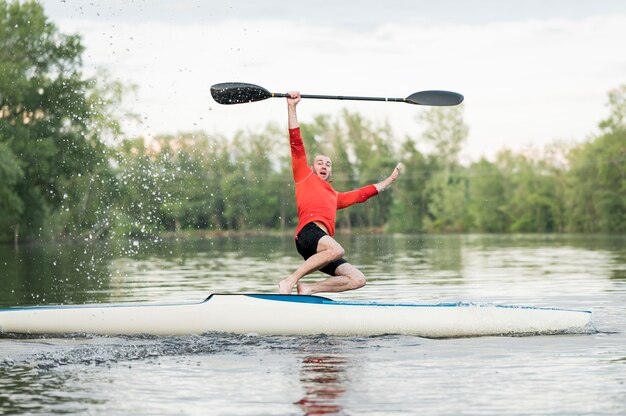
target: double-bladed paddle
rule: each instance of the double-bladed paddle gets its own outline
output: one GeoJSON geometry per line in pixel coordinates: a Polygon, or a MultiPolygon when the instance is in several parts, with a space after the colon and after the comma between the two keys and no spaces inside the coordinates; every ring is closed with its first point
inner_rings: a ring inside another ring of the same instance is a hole
{"type": "MultiPolygon", "coordinates": [[[[439,90],[428,90],[414,93],[405,98],[366,97],[348,96],[315,95],[301,94],[301,98],[343,100],[380,101],[395,102],[402,102],[419,105],[436,106],[452,106],[460,104],[464,99],[463,95],[455,92],[439,90]]],[[[235,82],[229,82],[216,84],[211,87],[211,94],[214,100],[221,104],[236,104],[259,101],[274,97],[287,97],[287,93],[273,93],[262,87],[254,84],[235,82]]]]}

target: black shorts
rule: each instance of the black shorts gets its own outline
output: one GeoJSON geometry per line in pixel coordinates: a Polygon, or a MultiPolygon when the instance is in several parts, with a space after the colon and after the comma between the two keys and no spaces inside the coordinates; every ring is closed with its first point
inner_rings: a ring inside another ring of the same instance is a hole
{"type": "MultiPolygon", "coordinates": [[[[312,222],[305,225],[297,235],[295,241],[297,250],[305,260],[317,253],[317,248],[319,240],[328,234],[313,222],[312,222]]],[[[347,263],[346,259],[341,258],[332,262],[320,269],[320,271],[329,275],[335,276],[336,268],[342,264],[347,263]]]]}

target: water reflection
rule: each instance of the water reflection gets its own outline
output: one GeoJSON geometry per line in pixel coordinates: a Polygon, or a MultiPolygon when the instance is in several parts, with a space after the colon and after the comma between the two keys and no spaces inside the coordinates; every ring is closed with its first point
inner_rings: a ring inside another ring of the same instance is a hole
{"type": "Polygon", "coordinates": [[[299,405],[305,415],[320,415],[341,413],[342,407],[338,401],[345,391],[344,385],[346,376],[346,360],[343,356],[337,355],[330,355],[316,354],[306,356],[303,360],[299,377],[306,395],[294,404],[299,405]]]}
{"type": "MultiPolygon", "coordinates": [[[[301,263],[293,244],[293,237],[289,236],[257,236],[219,237],[193,240],[109,241],[66,244],[57,243],[25,246],[16,251],[13,246],[0,246],[0,306],[44,304],[143,301],[199,301],[216,292],[275,292],[277,282],[301,263]]],[[[562,281],[579,280],[581,285],[597,284],[598,291],[609,281],[618,284],[626,280],[626,238],[619,236],[537,235],[375,235],[359,234],[339,237],[349,260],[360,267],[368,277],[368,285],[361,290],[332,296],[403,301],[456,300],[502,301],[501,293],[513,293],[526,302],[535,300],[527,295],[532,293],[548,302],[549,289],[560,285],[562,281]]],[[[321,279],[319,273],[305,279],[321,279]]]]}
{"type": "Polygon", "coordinates": [[[50,409],[65,409],[60,413],[79,412],[107,402],[104,400],[96,399],[85,393],[80,374],[68,372],[51,372],[40,366],[17,366],[0,368],[0,414],[26,414],[49,413],[50,409]]]}
{"type": "Polygon", "coordinates": [[[5,305],[18,305],[60,303],[77,303],[105,299],[106,295],[99,297],[93,293],[106,293],[108,289],[109,273],[108,266],[111,260],[106,243],[97,244],[62,244],[28,245],[16,250],[11,246],[0,247],[0,278],[2,283],[0,291],[0,302],[5,305]]]}

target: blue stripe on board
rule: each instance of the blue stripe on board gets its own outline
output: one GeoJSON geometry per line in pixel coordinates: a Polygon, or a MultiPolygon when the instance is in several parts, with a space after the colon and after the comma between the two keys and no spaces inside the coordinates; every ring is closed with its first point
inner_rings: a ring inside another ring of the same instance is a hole
{"type": "Polygon", "coordinates": [[[334,304],[338,303],[331,299],[319,296],[301,295],[265,294],[247,294],[244,296],[261,299],[268,300],[288,302],[302,303],[317,304],[334,304]]]}
{"type": "Polygon", "coordinates": [[[489,307],[519,309],[526,309],[566,311],[591,313],[591,311],[566,309],[545,307],[523,306],[511,305],[489,304],[483,304],[464,302],[429,304],[407,303],[382,303],[371,301],[335,301],[331,299],[323,297],[307,295],[252,294],[248,294],[244,296],[274,301],[315,304],[322,304],[344,306],[370,306],[393,307],[489,307]]]}

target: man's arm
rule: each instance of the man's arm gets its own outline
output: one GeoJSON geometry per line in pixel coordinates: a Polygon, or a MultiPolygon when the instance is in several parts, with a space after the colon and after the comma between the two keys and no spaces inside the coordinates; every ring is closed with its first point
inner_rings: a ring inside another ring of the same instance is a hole
{"type": "Polygon", "coordinates": [[[293,176],[296,184],[302,181],[312,174],[312,172],[307,162],[304,146],[300,133],[299,124],[297,117],[296,107],[300,100],[300,92],[288,92],[287,102],[288,106],[288,120],[289,132],[291,151],[293,176]]]}
{"type": "Polygon", "coordinates": [[[378,190],[376,189],[375,185],[367,185],[367,186],[354,190],[346,192],[337,193],[337,209],[341,209],[346,208],[357,203],[362,203],[366,201],[370,198],[378,194],[378,190]]]}
{"type": "Polygon", "coordinates": [[[296,105],[301,101],[300,93],[296,91],[292,91],[287,93],[288,97],[287,96],[288,110],[288,123],[289,129],[299,128],[299,123],[297,118],[296,105]]]}
{"type": "Polygon", "coordinates": [[[400,173],[402,167],[401,163],[398,163],[389,177],[382,181],[374,185],[379,193],[383,191],[391,185],[398,177],[400,173]]]}
{"type": "Polygon", "coordinates": [[[383,191],[395,181],[399,175],[402,165],[399,163],[394,169],[390,176],[377,184],[369,185],[359,189],[347,192],[337,193],[337,209],[342,209],[357,203],[361,203],[383,191]]]}

